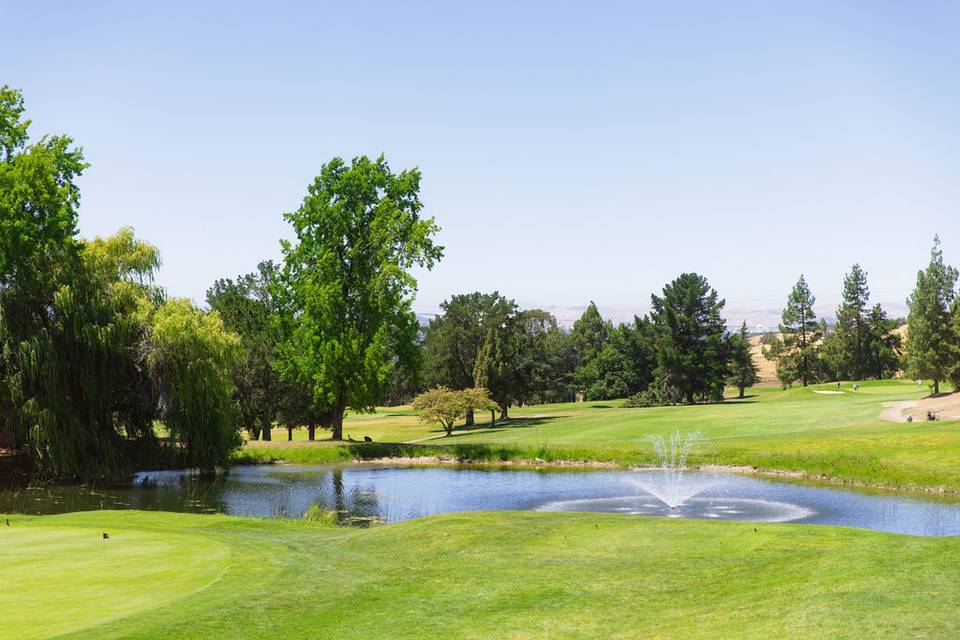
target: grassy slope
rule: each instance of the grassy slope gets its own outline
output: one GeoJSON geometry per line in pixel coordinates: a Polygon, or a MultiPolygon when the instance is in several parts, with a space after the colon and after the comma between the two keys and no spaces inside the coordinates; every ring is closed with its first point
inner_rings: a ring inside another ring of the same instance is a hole
{"type": "Polygon", "coordinates": [[[306,523],[144,512],[86,512],[61,516],[15,517],[11,527],[0,528],[0,574],[7,595],[0,599],[4,636],[27,638],[72,630],[71,638],[255,638],[488,637],[799,638],[951,638],[960,624],[960,538],[917,538],[832,527],[688,521],[595,514],[488,513],[450,514],[365,530],[339,529],[306,523]],[[117,558],[146,548],[135,564],[117,558]],[[101,551],[100,531],[110,531],[109,550],[101,551]],[[136,603],[137,612],[126,607],[141,594],[160,594],[136,603]],[[202,576],[169,584],[170,575],[202,576]],[[29,604],[9,599],[17,593],[28,593],[29,604]],[[27,561],[25,554],[42,554],[43,561],[27,561]],[[99,568],[110,579],[95,579],[99,568]],[[173,590],[183,597],[171,602],[173,590]]]}
{"type": "MultiPolygon", "coordinates": [[[[633,463],[650,461],[646,435],[698,431],[707,438],[694,462],[758,466],[764,469],[798,471],[842,481],[907,488],[960,490],[960,430],[956,421],[905,424],[885,422],[879,416],[883,403],[920,398],[927,391],[908,381],[865,382],[858,393],[845,383],[842,395],[823,395],[800,387],[785,391],[762,387],[746,400],[688,407],[624,409],[621,402],[545,405],[512,410],[512,421],[491,430],[484,423],[468,433],[422,443],[452,447],[441,451],[465,458],[509,459],[513,458],[584,459],[633,463]]],[[[440,429],[420,424],[409,409],[391,407],[371,416],[351,416],[344,431],[358,440],[368,434],[379,442],[403,442],[438,434],[440,429]]],[[[331,448],[323,443],[299,447],[286,445],[264,448],[253,442],[240,456],[240,460],[284,459],[299,462],[326,462],[382,453],[384,447],[331,448]]],[[[835,383],[813,389],[836,390],[835,383]]],[[[408,453],[437,453],[413,450],[408,453]]]]}

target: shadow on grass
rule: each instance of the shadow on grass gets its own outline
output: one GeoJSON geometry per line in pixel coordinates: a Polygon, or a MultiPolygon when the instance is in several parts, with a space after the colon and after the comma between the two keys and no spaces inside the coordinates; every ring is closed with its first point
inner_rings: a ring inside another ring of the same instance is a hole
{"type": "MultiPolygon", "coordinates": [[[[515,428],[521,428],[537,426],[548,423],[559,418],[561,416],[532,416],[530,417],[523,417],[503,419],[498,420],[495,424],[485,423],[478,423],[471,426],[465,426],[457,427],[454,431],[453,437],[459,434],[492,431],[497,431],[515,428]]],[[[438,429],[437,433],[443,433],[443,429],[438,429]]]]}

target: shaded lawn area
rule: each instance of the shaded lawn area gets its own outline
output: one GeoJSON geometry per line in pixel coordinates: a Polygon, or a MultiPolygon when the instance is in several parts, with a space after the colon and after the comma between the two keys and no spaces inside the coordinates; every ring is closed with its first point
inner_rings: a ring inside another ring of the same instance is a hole
{"type": "Polygon", "coordinates": [[[65,638],[101,639],[112,638],[523,638],[953,638],[960,623],[960,538],[918,538],[836,527],[675,520],[598,514],[507,512],[448,514],[364,530],[338,528],[302,522],[143,512],[86,512],[58,516],[12,517],[12,526],[0,529],[0,579],[7,595],[0,600],[4,637],[38,640],[63,632],[65,638]],[[111,535],[103,551],[102,531],[111,535]]]}

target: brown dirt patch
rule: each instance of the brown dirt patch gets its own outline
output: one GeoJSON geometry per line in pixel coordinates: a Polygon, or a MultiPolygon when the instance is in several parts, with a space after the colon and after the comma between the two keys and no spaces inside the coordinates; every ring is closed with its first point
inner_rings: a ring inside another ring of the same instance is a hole
{"type": "Polygon", "coordinates": [[[915,422],[921,422],[926,421],[927,411],[933,411],[937,412],[941,420],[960,420],[960,391],[949,394],[944,394],[934,397],[929,397],[914,401],[898,402],[887,404],[881,414],[881,418],[894,422],[906,422],[908,416],[912,416],[915,422]]]}
{"type": "Polygon", "coordinates": [[[759,379],[758,386],[780,386],[780,382],[776,375],[776,365],[774,361],[769,360],[763,355],[761,342],[762,336],[753,336],[748,338],[753,359],[758,369],[758,375],[759,379]]]}

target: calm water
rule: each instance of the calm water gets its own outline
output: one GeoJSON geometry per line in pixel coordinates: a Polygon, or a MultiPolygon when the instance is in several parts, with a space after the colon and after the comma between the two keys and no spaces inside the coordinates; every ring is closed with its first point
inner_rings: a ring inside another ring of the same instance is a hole
{"type": "Polygon", "coordinates": [[[174,472],[143,473],[134,486],[103,488],[61,487],[0,493],[0,512],[41,514],[96,509],[134,509],[224,513],[237,516],[298,517],[314,503],[339,511],[344,522],[397,521],[444,512],[482,510],[594,511],[676,517],[840,525],[918,535],[960,535],[960,505],[899,496],[873,495],[835,489],[791,484],[729,474],[685,473],[685,481],[706,487],[677,509],[669,509],[643,488],[659,481],[655,471],[549,471],[363,466],[331,467],[279,465],[235,467],[225,479],[205,480],[174,472]]]}

